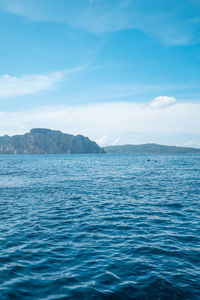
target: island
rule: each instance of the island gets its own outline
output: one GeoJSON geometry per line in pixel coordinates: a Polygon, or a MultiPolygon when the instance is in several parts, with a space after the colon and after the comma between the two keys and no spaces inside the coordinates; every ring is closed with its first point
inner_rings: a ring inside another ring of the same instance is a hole
{"type": "Polygon", "coordinates": [[[63,133],[61,131],[42,128],[35,128],[30,130],[30,132],[23,135],[17,135],[11,136],[5,135],[0,137],[0,154],[76,154],[99,153],[105,153],[105,150],[101,148],[93,141],[88,138],[81,135],[74,135],[63,133]]]}
{"type": "Polygon", "coordinates": [[[124,145],[110,146],[104,147],[104,149],[107,153],[126,154],[132,154],[136,153],[137,154],[142,153],[140,154],[145,153],[149,154],[153,153],[157,154],[162,153],[183,153],[181,154],[188,153],[200,153],[200,149],[188,147],[183,147],[169,146],[161,145],[154,143],[148,143],[146,144],[134,145],[130,144],[124,145]]]}

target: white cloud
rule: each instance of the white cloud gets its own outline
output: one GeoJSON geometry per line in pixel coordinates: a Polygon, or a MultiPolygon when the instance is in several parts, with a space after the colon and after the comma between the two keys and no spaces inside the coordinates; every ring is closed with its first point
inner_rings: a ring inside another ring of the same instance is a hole
{"type": "Polygon", "coordinates": [[[101,146],[104,146],[105,145],[107,140],[108,140],[108,136],[106,135],[104,135],[99,139],[95,141],[101,146]]]}
{"type": "Polygon", "coordinates": [[[174,144],[183,144],[187,140],[191,140],[199,138],[200,132],[200,104],[190,103],[178,103],[165,109],[153,109],[146,103],[110,102],[112,103],[105,103],[71,107],[63,106],[45,107],[30,111],[12,112],[0,112],[0,135],[6,134],[12,134],[23,133],[34,127],[41,127],[61,130],[68,133],[85,135],[105,145],[112,144],[116,137],[120,135],[120,144],[127,143],[139,143],[152,142],[174,144]]]}
{"type": "Polygon", "coordinates": [[[22,75],[18,77],[16,76],[12,76],[7,74],[0,76],[0,98],[4,98],[11,97],[35,94],[42,92],[46,90],[53,89],[56,85],[58,83],[62,80],[68,76],[66,75],[73,73],[81,71],[85,68],[85,66],[81,66],[70,70],[60,71],[49,73],[44,75],[40,74],[32,75],[22,75]]]}
{"type": "Polygon", "coordinates": [[[159,109],[166,108],[175,104],[176,103],[176,99],[174,97],[162,96],[158,96],[160,97],[156,97],[150,104],[151,107],[155,109],[159,109]]]}
{"type": "Polygon", "coordinates": [[[118,137],[113,141],[112,145],[117,145],[120,140],[120,137],[118,137]]]}
{"type": "Polygon", "coordinates": [[[35,94],[45,90],[51,89],[54,85],[60,81],[63,76],[63,72],[54,72],[56,73],[52,73],[45,75],[23,75],[19,77],[17,77],[9,75],[2,75],[0,78],[0,98],[3,98],[15,96],[20,96],[24,95],[35,94]]]}

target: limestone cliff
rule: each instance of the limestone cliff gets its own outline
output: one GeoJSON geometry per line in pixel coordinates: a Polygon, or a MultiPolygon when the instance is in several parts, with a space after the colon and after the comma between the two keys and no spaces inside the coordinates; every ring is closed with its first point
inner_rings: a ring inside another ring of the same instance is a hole
{"type": "Polygon", "coordinates": [[[0,137],[0,154],[51,154],[90,153],[105,153],[105,151],[101,148],[94,142],[88,138],[81,135],[74,136],[74,135],[62,133],[61,131],[50,130],[50,129],[37,128],[30,131],[30,132],[23,135],[16,135],[11,137],[7,135],[0,137]]]}

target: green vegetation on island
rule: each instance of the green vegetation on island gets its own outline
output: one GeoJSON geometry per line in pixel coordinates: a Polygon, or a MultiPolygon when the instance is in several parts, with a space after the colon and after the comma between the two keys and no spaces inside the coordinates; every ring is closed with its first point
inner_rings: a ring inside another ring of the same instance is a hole
{"type": "Polygon", "coordinates": [[[116,153],[120,154],[120,153],[124,154],[141,153],[167,153],[200,153],[200,149],[188,147],[183,147],[169,146],[161,145],[153,143],[149,143],[147,144],[136,145],[126,144],[128,145],[110,146],[104,147],[104,150],[108,153],[116,153]]]}

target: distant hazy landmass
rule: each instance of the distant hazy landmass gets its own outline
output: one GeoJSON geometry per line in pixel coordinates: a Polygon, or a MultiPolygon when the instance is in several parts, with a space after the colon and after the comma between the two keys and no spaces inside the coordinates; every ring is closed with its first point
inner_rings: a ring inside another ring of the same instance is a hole
{"type": "Polygon", "coordinates": [[[104,150],[108,153],[120,153],[124,154],[139,153],[200,153],[200,149],[193,148],[189,147],[183,147],[169,146],[161,145],[153,143],[148,143],[150,144],[132,145],[130,144],[118,146],[110,146],[104,147],[104,150]]]}
{"type": "Polygon", "coordinates": [[[101,148],[94,142],[88,138],[81,135],[73,136],[75,135],[66,134],[59,131],[47,129],[40,128],[36,128],[31,130],[30,132],[23,135],[16,135],[11,137],[7,135],[0,137],[0,154],[53,154],[88,153],[105,153],[105,151],[101,148]]]}

